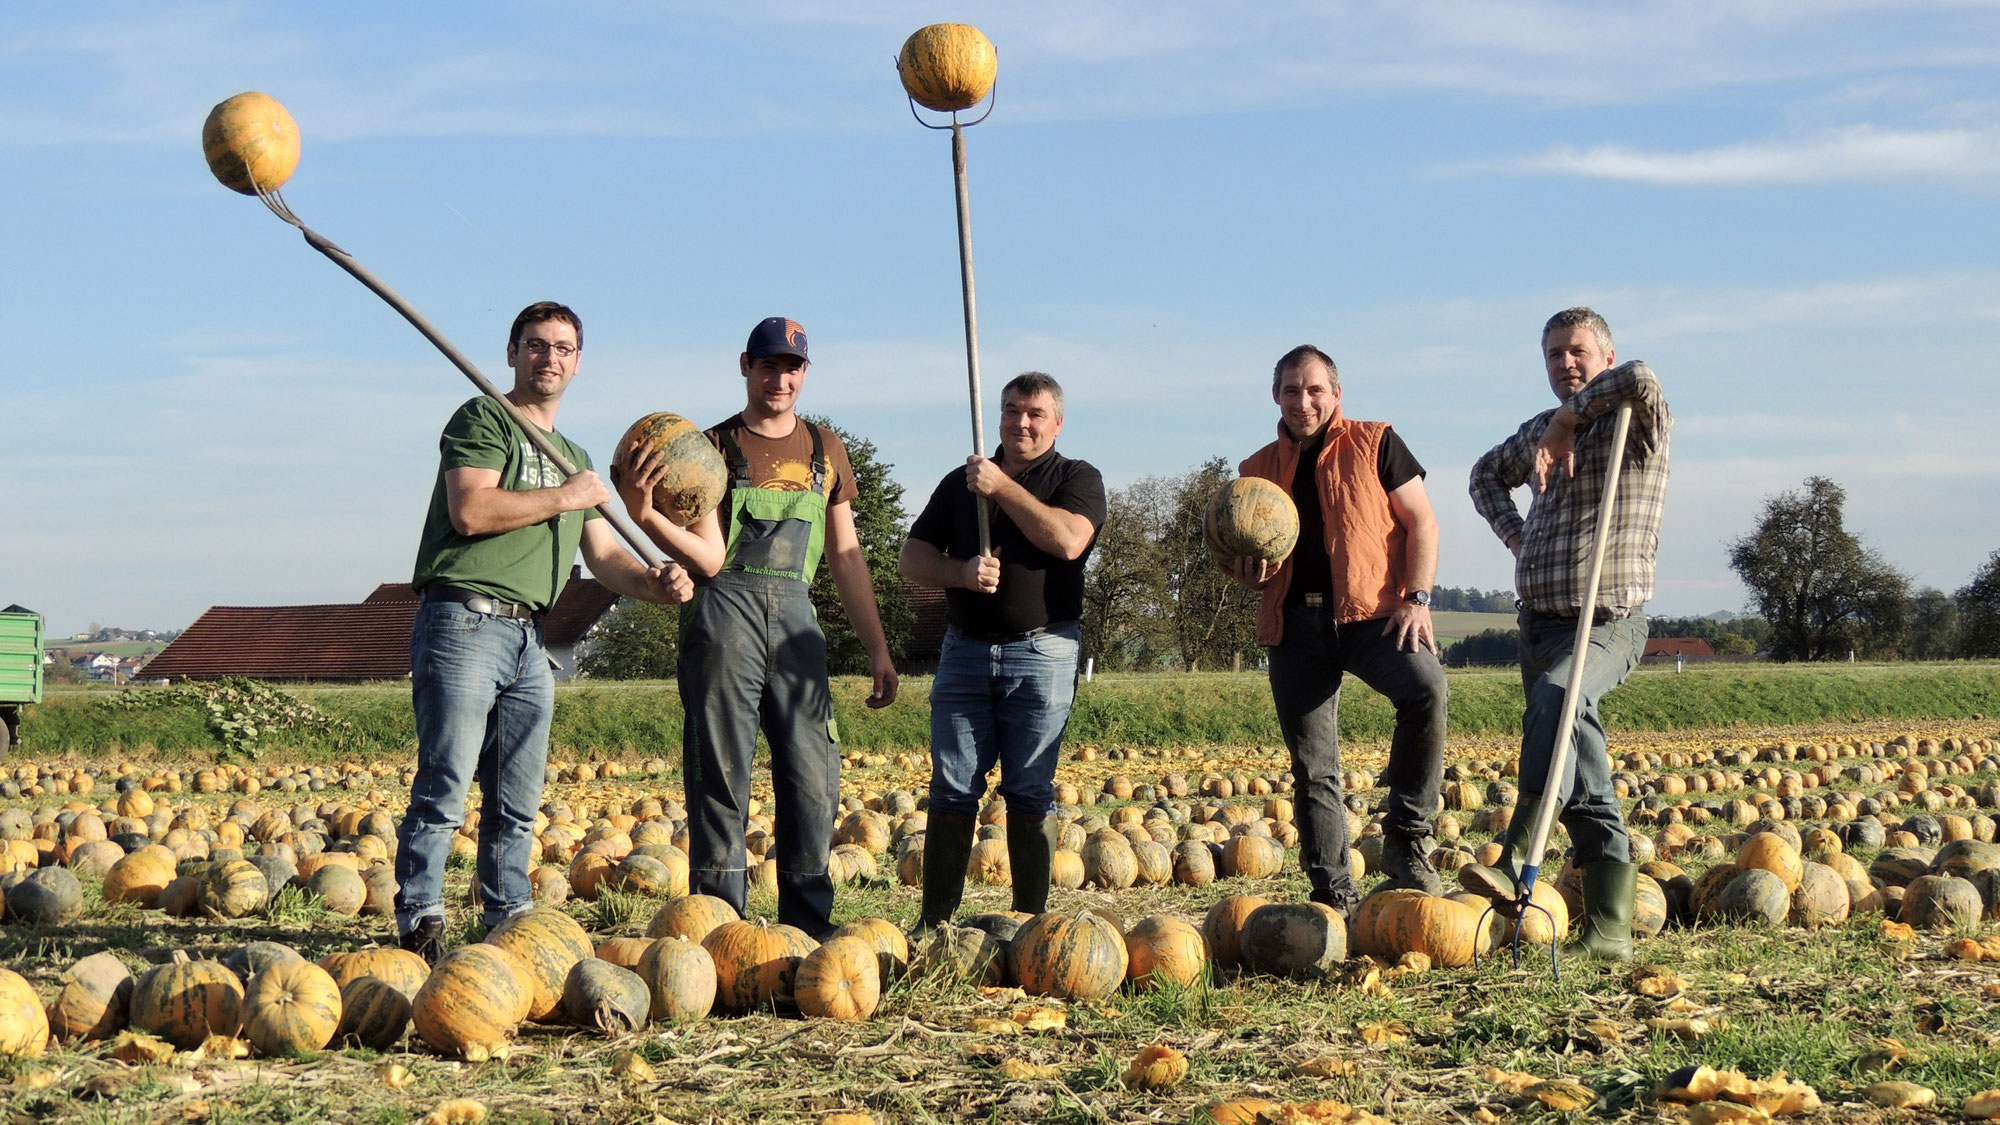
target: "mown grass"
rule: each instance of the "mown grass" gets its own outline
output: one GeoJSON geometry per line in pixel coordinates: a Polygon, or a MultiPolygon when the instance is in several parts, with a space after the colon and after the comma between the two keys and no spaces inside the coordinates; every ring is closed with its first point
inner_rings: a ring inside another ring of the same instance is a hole
{"type": "MultiPolygon", "coordinates": [[[[1604,702],[1606,722],[1614,731],[1659,733],[1804,724],[1842,724],[1874,719],[1968,719],[2000,713],[2000,662],[1879,665],[1696,665],[1680,675],[1665,667],[1642,669],[1604,702]]],[[[1259,672],[1104,676],[1080,686],[1066,741],[1109,746],[1276,745],[1281,741],[1267,683],[1259,672]]],[[[578,682],[559,686],[551,736],[555,757],[679,757],[682,708],[675,683],[649,682],[578,682]]],[[[36,755],[214,751],[221,743],[195,708],[128,710],[111,705],[103,691],[55,691],[24,718],[25,747],[36,755]]],[[[416,742],[407,684],[285,688],[351,725],[339,744],[277,731],[270,750],[308,761],[409,753],[416,742]]],[[[834,682],[835,707],[844,746],[869,751],[921,750],[929,744],[928,677],[905,677],[899,699],[887,709],[869,710],[862,702],[869,685],[855,677],[834,682]]],[[[1450,729],[1455,738],[1500,739],[1519,734],[1521,691],[1518,675],[1510,670],[1451,671],[1450,729]]],[[[1342,693],[1342,738],[1367,745],[1385,742],[1393,727],[1393,710],[1382,697],[1351,680],[1342,693]]]]}

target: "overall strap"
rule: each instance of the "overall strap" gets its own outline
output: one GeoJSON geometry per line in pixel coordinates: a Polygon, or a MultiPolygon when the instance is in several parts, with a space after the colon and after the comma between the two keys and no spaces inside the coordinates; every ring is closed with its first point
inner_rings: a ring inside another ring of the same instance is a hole
{"type": "Polygon", "coordinates": [[[827,478],[829,471],[825,453],[823,436],[820,428],[808,421],[800,420],[806,426],[812,438],[811,470],[812,474],[810,491],[823,496],[827,494],[827,478]]]}
{"type": "Polygon", "coordinates": [[[725,462],[731,477],[731,489],[752,488],[746,456],[742,451],[732,429],[724,429],[719,432],[725,462]]]}

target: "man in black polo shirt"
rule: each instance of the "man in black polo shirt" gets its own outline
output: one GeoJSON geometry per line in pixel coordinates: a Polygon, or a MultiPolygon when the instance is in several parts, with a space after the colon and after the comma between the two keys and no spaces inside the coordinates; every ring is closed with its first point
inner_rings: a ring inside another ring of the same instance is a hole
{"type": "Polygon", "coordinates": [[[998,790],[1005,801],[1014,911],[1044,912],[1056,842],[1053,778],[1076,684],[1085,564],[1107,510],[1101,475],[1086,462],[1065,458],[1052,448],[1063,421],[1063,394],[1055,379],[1044,373],[1027,371],[1003,387],[999,456],[991,460],[975,457],[943,478],[913,526],[900,555],[899,573],[914,584],[947,590],[948,627],[932,689],[931,777],[920,929],[948,920],[959,904],[987,774],[997,762],[1002,773],[998,790]],[[977,504],[991,503],[991,555],[980,555],[977,504]]]}

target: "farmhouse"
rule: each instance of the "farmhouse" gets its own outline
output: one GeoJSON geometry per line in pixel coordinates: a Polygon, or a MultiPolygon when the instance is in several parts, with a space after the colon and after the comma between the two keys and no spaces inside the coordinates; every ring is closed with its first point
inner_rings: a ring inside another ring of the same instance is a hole
{"type": "MultiPolygon", "coordinates": [[[[271,681],[353,681],[407,678],[410,672],[409,636],[420,602],[409,583],[384,583],[358,603],[263,607],[213,606],[144,668],[147,679],[216,679],[239,676],[271,681]]],[[[560,680],[574,676],[577,644],[617,600],[617,594],[577,569],[543,622],[546,642],[560,680]]]]}

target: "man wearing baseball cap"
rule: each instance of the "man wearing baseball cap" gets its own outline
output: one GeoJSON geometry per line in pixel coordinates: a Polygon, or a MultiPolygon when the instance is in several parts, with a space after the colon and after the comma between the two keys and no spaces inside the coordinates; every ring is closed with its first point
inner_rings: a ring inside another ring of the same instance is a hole
{"type": "MultiPolygon", "coordinates": [[[[694,599],[684,613],[678,673],[684,708],[684,775],[689,813],[690,891],[722,898],[744,913],[748,882],[745,841],[753,751],[760,728],[770,745],[775,803],[778,920],[822,939],[834,929],[830,917],[835,892],[826,864],[838,808],[840,759],[827,675],[825,642],[807,591],[823,555],[853,629],[870,655],[873,690],[867,706],[886,707],[899,688],[851,507],[859,489],[840,437],[796,416],[794,407],[810,366],[806,333],[795,321],[773,316],[754,327],[738,363],[747,389],[743,411],[705,432],[724,458],[729,480],[718,510],[691,529],[703,542],[680,553],[697,579],[694,599]]],[[[624,490],[628,504],[645,502],[637,482],[624,490]]]]}

